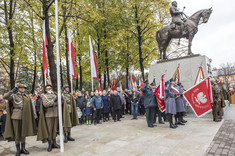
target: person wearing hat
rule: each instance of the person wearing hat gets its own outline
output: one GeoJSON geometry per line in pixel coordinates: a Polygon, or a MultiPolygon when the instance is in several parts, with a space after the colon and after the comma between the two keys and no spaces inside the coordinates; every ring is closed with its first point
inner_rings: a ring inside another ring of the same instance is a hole
{"type": "Polygon", "coordinates": [[[154,101],[155,101],[155,97],[151,87],[150,86],[149,82],[147,81],[149,80],[146,80],[144,85],[142,86],[141,91],[143,92],[144,98],[144,105],[146,112],[146,118],[148,127],[153,128],[154,116],[156,104],[154,101]]]}
{"type": "MultiPolygon", "coordinates": [[[[182,118],[180,119],[182,123],[186,123],[187,121],[183,119],[184,113],[188,112],[187,111],[187,102],[185,98],[184,99],[183,95],[179,96],[181,97],[183,104],[183,106],[182,111],[180,117],[182,118]]],[[[182,84],[180,83],[178,84],[179,88],[179,92],[182,94],[183,94],[185,90],[182,84]]]]}
{"type": "MultiPolygon", "coordinates": [[[[58,98],[56,93],[54,91],[53,93],[52,87],[49,83],[48,85],[46,85],[44,89],[44,93],[42,96],[42,103],[40,109],[40,116],[39,120],[38,129],[37,139],[38,141],[42,141],[44,143],[48,141],[48,147],[47,151],[50,152],[51,152],[52,148],[60,148],[60,146],[56,143],[56,139],[58,124],[58,98]]],[[[62,110],[63,127],[64,129],[73,127],[72,126],[70,120],[67,105],[67,103],[63,101],[62,106],[63,112],[62,110]]]]}
{"type": "Polygon", "coordinates": [[[38,124],[40,116],[40,108],[42,100],[41,96],[42,98],[42,90],[41,89],[37,89],[36,96],[37,94],[36,106],[35,104],[36,113],[38,117],[36,121],[37,127],[38,125],[38,124]]]}
{"type": "Polygon", "coordinates": [[[30,98],[25,92],[26,86],[22,84],[18,84],[17,87],[14,88],[9,92],[4,95],[4,99],[6,99],[9,101],[7,109],[7,117],[6,121],[4,138],[9,141],[11,141],[15,140],[16,148],[16,156],[18,156],[21,154],[29,154],[29,153],[25,148],[25,138],[28,136],[32,136],[36,135],[36,124],[33,111],[32,102],[30,98]],[[21,145],[21,150],[20,147],[20,143],[21,145]]]}
{"type": "Polygon", "coordinates": [[[175,97],[178,95],[172,90],[171,86],[172,88],[175,84],[175,80],[173,78],[171,79],[170,80],[170,84],[167,88],[166,86],[164,93],[165,91],[165,105],[166,109],[165,113],[167,114],[169,123],[170,124],[170,128],[171,128],[175,129],[176,127],[177,126],[173,124],[173,121],[172,116],[175,115],[176,115],[176,106],[175,97]]]}
{"type": "MultiPolygon", "coordinates": [[[[69,87],[67,84],[64,88],[63,95],[62,93],[63,97],[65,103],[66,101],[67,105],[68,111],[70,119],[71,125],[74,126],[78,125],[79,121],[78,123],[78,118],[76,106],[75,100],[73,96],[69,91],[69,87]]],[[[74,141],[76,140],[71,137],[71,128],[64,128],[65,138],[64,142],[67,143],[69,141],[74,141]]]]}
{"type": "Polygon", "coordinates": [[[175,115],[176,119],[176,125],[186,125],[182,122],[185,122],[185,120],[183,120],[183,112],[185,111],[184,102],[185,102],[183,98],[183,95],[182,95],[184,91],[180,88],[181,84],[180,82],[179,84],[175,85],[175,87],[179,92],[181,95],[176,97],[176,117],[175,115]]]}

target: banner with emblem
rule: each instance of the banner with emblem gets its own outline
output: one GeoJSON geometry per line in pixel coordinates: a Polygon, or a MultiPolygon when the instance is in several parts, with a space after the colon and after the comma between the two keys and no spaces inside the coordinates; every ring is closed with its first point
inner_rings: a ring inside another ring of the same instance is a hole
{"type": "Polygon", "coordinates": [[[206,79],[205,79],[199,83],[188,90],[187,91],[183,93],[184,97],[187,101],[196,115],[197,117],[201,117],[205,115],[211,111],[212,109],[210,99],[210,95],[208,93],[208,89],[206,81],[206,79]]]}
{"type": "Polygon", "coordinates": [[[161,96],[160,91],[160,85],[159,85],[154,92],[154,94],[156,97],[158,103],[159,109],[161,112],[164,112],[165,110],[164,98],[161,96]]]}

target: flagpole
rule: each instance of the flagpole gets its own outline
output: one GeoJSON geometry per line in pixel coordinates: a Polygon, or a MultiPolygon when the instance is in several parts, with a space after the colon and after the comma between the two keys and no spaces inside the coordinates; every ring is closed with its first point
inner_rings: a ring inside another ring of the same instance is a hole
{"type": "Polygon", "coordinates": [[[92,87],[92,93],[93,91],[93,78],[91,74],[92,87]]]}
{"type": "Polygon", "coordinates": [[[71,35],[70,37],[70,32],[68,28],[68,36],[69,34],[68,39],[69,50],[69,54],[70,60],[69,58],[70,63],[69,61],[70,70],[70,74],[71,86],[71,92],[73,95],[73,89],[72,76],[71,70],[72,68],[72,53],[70,39],[71,35]]]}
{"type": "Polygon", "coordinates": [[[71,94],[73,94],[73,87],[72,78],[72,74],[71,76],[71,94]]]}
{"type": "Polygon", "coordinates": [[[60,141],[60,152],[64,152],[64,147],[63,136],[63,132],[62,117],[62,113],[61,96],[61,86],[60,73],[59,52],[59,45],[58,28],[58,0],[55,0],[55,15],[56,31],[56,45],[57,61],[57,83],[58,103],[59,119],[59,125],[60,141]]]}
{"type": "Polygon", "coordinates": [[[44,77],[45,83],[44,81],[45,85],[46,87],[46,81],[47,77],[46,79],[46,73],[44,73],[44,77]]]}

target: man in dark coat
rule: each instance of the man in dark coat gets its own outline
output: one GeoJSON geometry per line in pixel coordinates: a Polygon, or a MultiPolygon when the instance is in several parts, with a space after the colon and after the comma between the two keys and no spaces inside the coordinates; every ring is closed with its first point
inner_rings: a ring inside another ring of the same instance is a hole
{"type": "Polygon", "coordinates": [[[101,111],[103,107],[103,102],[100,96],[99,95],[98,89],[97,91],[96,89],[95,95],[92,99],[91,103],[94,111],[94,125],[99,124],[101,124],[100,120],[101,112],[101,111]]]}
{"type": "Polygon", "coordinates": [[[117,121],[121,121],[120,119],[120,115],[121,103],[122,105],[121,99],[119,95],[117,95],[117,91],[114,91],[114,94],[111,96],[110,101],[110,106],[113,110],[113,118],[115,123],[117,119],[117,121]]]}
{"type": "Polygon", "coordinates": [[[146,114],[146,118],[148,126],[148,127],[153,128],[154,126],[153,127],[154,118],[154,114],[155,110],[154,110],[156,106],[155,99],[154,99],[155,97],[151,87],[150,86],[149,81],[148,83],[148,79],[147,82],[146,80],[144,86],[142,86],[141,91],[143,92],[144,98],[144,103],[146,114]]]}
{"type": "Polygon", "coordinates": [[[80,109],[82,113],[82,115],[80,119],[79,120],[80,124],[83,124],[84,120],[84,117],[86,105],[87,102],[84,96],[82,96],[82,94],[79,90],[78,95],[78,97],[76,99],[76,107],[80,109]]]}
{"type": "Polygon", "coordinates": [[[7,115],[5,131],[4,138],[9,141],[11,141],[15,140],[16,148],[17,149],[16,156],[18,156],[21,154],[29,154],[29,153],[25,148],[25,139],[27,136],[31,136],[36,135],[36,124],[33,111],[32,102],[29,96],[25,94],[25,92],[26,86],[22,84],[18,84],[17,87],[16,87],[9,92],[4,95],[4,99],[10,100],[7,109],[7,115]],[[20,142],[21,144],[21,151],[20,148],[20,142]]]}
{"type": "Polygon", "coordinates": [[[103,109],[103,122],[105,122],[109,120],[109,110],[110,105],[109,98],[106,94],[106,92],[104,89],[103,94],[101,97],[103,101],[103,106],[104,104],[103,109]],[[107,118],[108,120],[106,120],[107,118]]]}
{"type": "Polygon", "coordinates": [[[128,111],[131,116],[131,107],[132,95],[132,91],[130,90],[129,89],[126,93],[125,100],[126,98],[126,114],[128,114],[128,111]]]}

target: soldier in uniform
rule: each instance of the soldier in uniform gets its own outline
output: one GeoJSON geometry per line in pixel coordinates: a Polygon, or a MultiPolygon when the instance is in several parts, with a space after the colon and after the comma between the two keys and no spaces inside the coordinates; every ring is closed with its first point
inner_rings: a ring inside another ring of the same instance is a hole
{"type": "Polygon", "coordinates": [[[177,3],[178,2],[174,1],[173,0],[172,5],[170,8],[170,13],[172,18],[172,22],[176,24],[180,25],[182,33],[182,35],[185,35],[186,34],[184,22],[182,19],[182,16],[183,12],[180,12],[177,7],[177,3]]]}
{"type": "Polygon", "coordinates": [[[213,102],[212,107],[213,121],[218,122],[222,120],[218,119],[219,103],[220,100],[219,99],[220,89],[218,85],[215,80],[215,79],[212,78],[211,80],[212,86],[212,90],[213,102]]]}
{"type": "MultiPolygon", "coordinates": [[[[78,117],[76,107],[75,100],[73,96],[69,91],[69,87],[67,84],[64,88],[63,96],[64,100],[67,104],[68,111],[70,119],[71,125],[74,126],[78,125],[78,117]]],[[[74,141],[75,139],[71,137],[71,128],[66,128],[64,129],[65,133],[65,138],[64,142],[67,143],[69,141],[74,141]]]]}
{"type": "Polygon", "coordinates": [[[16,87],[9,92],[4,95],[4,99],[10,100],[7,109],[7,115],[5,131],[5,136],[4,136],[6,140],[11,141],[15,140],[16,148],[17,149],[16,156],[18,156],[21,154],[29,154],[29,153],[25,148],[25,139],[27,136],[31,136],[36,135],[36,124],[33,111],[32,102],[29,96],[25,94],[25,92],[26,86],[22,84],[18,84],[17,87],[16,87]],[[20,142],[21,144],[21,150],[20,147],[20,142]]]}
{"type": "Polygon", "coordinates": [[[56,139],[58,124],[58,102],[57,104],[58,99],[57,95],[52,90],[52,86],[50,85],[46,85],[44,89],[44,93],[42,96],[42,103],[40,109],[40,115],[38,131],[38,136],[37,140],[42,140],[44,143],[47,139],[48,141],[48,151],[49,153],[52,149],[53,148],[60,148],[60,146],[56,143],[56,139]]]}
{"type": "Polygon", "coordinates": [[[176,127],[177,126],[173,124],[173,121],[172,116],[175,115],[176,115],[176,106],[175,97],[178,95],[172,90],[171,86],[172,88],[175,84],[175,80],[173,78],[171,79],[170,80],[170,84],[167,88],[166,86],[164,93],[165,91],[165,106],[166,108],[165,113],[167,114],[169,123],[170,123],[170,128],[171,128],[175,129],[176,127]]]}

